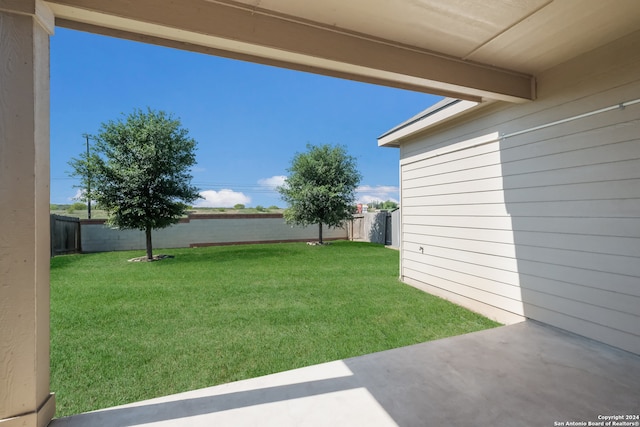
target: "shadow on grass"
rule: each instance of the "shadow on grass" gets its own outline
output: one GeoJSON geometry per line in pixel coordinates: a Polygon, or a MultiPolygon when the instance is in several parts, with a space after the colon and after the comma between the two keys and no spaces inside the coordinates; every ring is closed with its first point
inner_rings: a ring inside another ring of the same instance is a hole
{"type": "Polygon", "coordinates": [[[175,258],[165,259],[160,262],[152,263],[155,265],[168,265],[198,263],[206,262],[217,263],[244,261],[260,259],[276,258],[300,256],[300,251],[284,247],[245,245],[239,246],[217,247],[214,251],[207,248],[195,248],[188,250],[173,251],[169,249],[165,250],[158,250],[158,253],[164,253],[175,256],[175,258]]]}
{"type": "MultiPolygon", "coordinates": [[[[202,248],[154,249],[154,255],[167,255],[174,258],[167,258],[150,263],[140,263],[144,265],[152,265],[157,266],[208,262],[215,263],[233,262],[237,261],[287,257],[291,258],[301,255],[300,248],[294,249],[276,245],[236,245],[232,246],[221,246],[202,248]]],[[[106,253],[88,253],[57,256],[51,259],[50,266],[51,270],[69,268],[74,264],[84,261],[91,257],[96,256],[102,257],[106,253]]],[[[115,251],[109,253],[111,260],[126,262],[130,259],[139,255],[139,251],[115,251]]]]}
{"type": "Polygon", "coordinates": [[[65,268],[74,263],[75,259],[69,256],[57,256],[59,257],[52,258],[50,262],[50,267],[53,271],[53,269],[65,268]]]}
{"type": "Polygon", "coordinates": [[[90,256],[93,254],[71,254],[67,255],[60,255],[56,256],[50,260],[50,270],[67,268],[74,264],[81,262],[85,256],[90,256]]]}

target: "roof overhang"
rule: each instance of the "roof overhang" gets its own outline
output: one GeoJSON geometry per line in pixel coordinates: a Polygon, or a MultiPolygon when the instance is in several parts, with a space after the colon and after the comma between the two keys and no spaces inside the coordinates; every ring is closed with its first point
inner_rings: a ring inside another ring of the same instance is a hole
{"type": "Polygon", "coordinates": [[[480,105],[480,102],[450,98],[446,98],[383,134],[378,139],[378,145],[386,147],[399,147],[402,141],[413,137],[441,124],[458,117],[462,114],[480,105]]]}
{"type": "Polygon", "coordinates": [[[417,47],[312,21],[239,2],[203,0],[135,0],[47,0],[56,17],[56,25],[81,30],[249,61],[440,95],[476,101],[490,99],[517,102],[535,99],[535,79],[530,75],[469,61],[442,53],[436,53],[417,47]]]}
{"type": "MultiPolygon", "coordinates": [[[[616,0],[615,6],[603,0],[493,0],[489,3],[464,0],[325,0],[319,1],[275,0],[39,0],[51,8],[59,26],[226,57],[479,102],[491,101],[524,102],[536,98],[536,76],[567,60],[612,42],[640,29],[640,0],[616,0]]],[[[18,4],[23,0],[0,0],[18,4]]]]}

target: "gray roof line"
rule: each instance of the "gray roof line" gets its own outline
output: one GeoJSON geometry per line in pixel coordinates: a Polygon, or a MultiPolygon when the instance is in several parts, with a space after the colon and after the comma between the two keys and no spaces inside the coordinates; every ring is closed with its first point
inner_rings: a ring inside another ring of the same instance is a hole
{"type": "Polygon", "coordinates": [[[427,109],[421,112],[404,122],[400,124],[378,137],[380,139],[385,137],[399,130],[409,126],[413,124],[431,116],[456,104],[462,101],[461,99],[449,98],[445,98],[427,109]]]}

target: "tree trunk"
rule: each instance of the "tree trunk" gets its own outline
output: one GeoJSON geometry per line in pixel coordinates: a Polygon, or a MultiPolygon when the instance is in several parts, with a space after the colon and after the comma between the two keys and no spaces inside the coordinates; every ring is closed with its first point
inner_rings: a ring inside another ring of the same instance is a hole
{"type": "Polygon", "coordinates": [[[319,224],[319,244],[323,244],[322,226],[322,225],[321,221],[319,224]]]}
{"type": "Polygon", "coordinates": [[[153,259],[152,250],[152,233],[151,235],[152,230],[150,226],[146,226],[146,231],[145,229],[146,237],[146,247],[147,257],[148,261],[153,259]]]}

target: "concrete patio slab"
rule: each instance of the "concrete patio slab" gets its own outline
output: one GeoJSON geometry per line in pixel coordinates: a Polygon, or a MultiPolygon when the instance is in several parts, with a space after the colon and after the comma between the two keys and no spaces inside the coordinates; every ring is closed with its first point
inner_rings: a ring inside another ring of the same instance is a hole
{"type": "Polygon", "coordinates": [[[639,356],[553,328],[532,322],[518,324],[285,372],[54,420],[50,425],[56,427],[100,426],[110,427],[131,426],[489,426],[526,426],[615,425],[640,426],[640,360],[639,356]]]}

